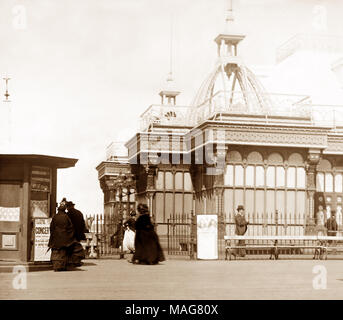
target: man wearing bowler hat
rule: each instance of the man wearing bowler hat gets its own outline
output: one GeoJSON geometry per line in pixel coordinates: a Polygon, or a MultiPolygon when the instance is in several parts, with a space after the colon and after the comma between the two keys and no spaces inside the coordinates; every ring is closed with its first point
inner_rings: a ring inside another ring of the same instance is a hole
{"type": "Polygon", "coordinates": [[[75,233],[75,236],[77,241],[86,240],[85,233],[89,230],[86,230],[86,226],[85,221],[83,215],[79,210],[75,209],[75,205],[72,201],[68,201],[67,200],[66,205],[68,211],[68,215],[73,224],[75,233]]]}
{"type": "MultiPolygon", "coordinates": [[[[240,236],[245,234],[247,230],[247,225],[250,223],[246,221],[244,214],[244,206],[242,205],[238,205],[237,209],[237,213],[235,216],[235,221],[236,227],[235,231],[236,235],[240,235],[240,236]]],[[[242,249],[242,248],[238,250],[239,255],[242,257],[244,257],[246,253],[245,249],[242,249]]],[[[238,246],[245,246],[245,241],[243,240],[239,240],[238,242],[238,246]]]]}

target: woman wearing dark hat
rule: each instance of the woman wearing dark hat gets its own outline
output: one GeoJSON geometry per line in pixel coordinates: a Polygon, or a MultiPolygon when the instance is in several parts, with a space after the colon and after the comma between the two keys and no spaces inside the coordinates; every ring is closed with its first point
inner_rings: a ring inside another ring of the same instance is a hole
{"type": "MultiPolygon", "coordinates": [[[[247,225],[250,223],[246,221],[244,214],[244,206],[240,205],[238,205],[237,210],[238,213],[235,215],[235,219],[236,229],[235,231],[236,235],[243,235],[245,234],[247,230],[247,225]]],[[[239,255],[242,257],[244,257],[246,253],[245,250],[246,249],[239,249],[239,255]]],[[[245,246],[245,241],[243,240],[239,240],[238,243],[239,246],[245,246]]]]}
{"type": "Polygon", "coordinates": [[[58,208],[58,212],[52,219],[50,226],[50,237],[48,247],[51,248],[51,259],[54,271],[63,271],[67,270],[67,267],[74,267],[79,266],[82,258],[84,258],[84,254],[82,246],[79,248],[76,246],[79,244],[75,237],[74,227],[70,219],[65,211],[66,207],[66,202],[64,198],[58,208]],[[74,263],[77,261],[78,265],[74,263]]]}
{"type": "Polygon", "coordinates": [[[136,221],[135,226],[136,231],[135,240],[135,252],[132,259],[132,263],[147,264],[157,264],[165,259],[162,249],[160,245],[158,236],[155,231],[152,223],[150,217],[148,207],[146,204],[138,204],[137,210],[140,214],[136,221]]]}

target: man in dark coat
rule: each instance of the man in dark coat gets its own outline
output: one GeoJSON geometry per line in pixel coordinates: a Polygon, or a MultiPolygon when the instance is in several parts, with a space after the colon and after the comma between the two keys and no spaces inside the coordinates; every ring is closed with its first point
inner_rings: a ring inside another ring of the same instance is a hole
{"type": "Polygon", "coordinates": [[[49,241],[48,246],[52,250],[51,255],[51,260],[55,271],[63,271],[67,269],[68,259],[73,249],[74,244],[77,243],[74,234],[74,230],[73,225],[71,221],[65,211],[65,203],[63,202],[59,205],[57,214],[53,216],[50,226],[50,237],[49,241]]]}
{"type": "Polygon", "coordinates": [[[137,209],[140,214],[136,221],[135,226],[136,231],[135,240],[135,252],[132,259],[132,263],[147,264],[157,264],[165,259],[162,249],[160,245],[158,236],[155,231],[152,223],[150,217],[147,205],[143,204],[139,204],[137,209]]]}
{"type": "Polygon", "coordinates": [[[66,204],[68,212],[68,215],[73,224],[75,233],[75,236],[77,241],[86,240],[85,233],[86,231],[87,233],[85,221],[83,215],[79,210],[75,209],[75,205],[72,201],[68,201],[66,204]]]}
{"type": "MultiPolygon", "coordinates": [[[[327,218],[326,226],[327,230],[327,235],[330,236],[336,236],[336,235],[338,228],[337,221],[336,223],[335,211],[333,211],[331,212],[331,216],[328,220],[327,218]]],[[[332,243],[331,239],[330,241],[329,239],[329,243],[332,243]]]]}
{"type": "MultiPolygon", "coordinates": [[[[236,235],[243,235],[245,234],[247,230],[247,225],[250,223],[246,221],[244,214],[244,207],[241,205],[240,204],[237,208],[237,212],[238,212],[235,216],[235,223],[236,227],[235,231],[236,235]]],[[[239,255],[242,257],[244,257],[246,253],[245,250],[246,249],[239,249],[239,255]]],[[[239,240],[238,242],[238,246],[245,246],[245,241],[243,240],[239,240]]]]}

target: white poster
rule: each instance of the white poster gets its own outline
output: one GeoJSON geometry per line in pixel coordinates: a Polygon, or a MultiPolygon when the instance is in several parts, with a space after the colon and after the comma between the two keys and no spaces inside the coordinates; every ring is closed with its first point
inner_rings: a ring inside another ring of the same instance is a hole
{"type": "Polygon", "coordinates": [[[43,219],[34,219],[35,222],[34,227],[34,261],[50,261],[51,250],[50,249],[47,253],[48,248],[48,244],[50,236],[50,228],[51,218],[47,218],[43,219]]]}
{"type": "Polygon", "coordinates": [[[197,259],[218,259],[218,244],[217,240],[218,234],[218,222],[217,215],[197,215],[197,259]]]}

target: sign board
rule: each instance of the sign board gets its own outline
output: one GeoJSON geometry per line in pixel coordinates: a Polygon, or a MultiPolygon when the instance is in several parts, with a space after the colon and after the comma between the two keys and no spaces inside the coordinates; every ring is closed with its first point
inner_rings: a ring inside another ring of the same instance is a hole
{"type": "Polygon", "coordinates": [[[197,215],[197,259],[218,259],[218,220],[217,215],[197,215]]]}
{"type": "Polygon", "coordinates": [[[50,261],[51,250],[50,249],[47,253],[48,248],[48,244],[50,236],[50,228],[51,218],[40,218],[38,219],[34,219],[34,261],[50,261]]]}
{"type": "Polygon", "coordinates": [[[31,179],[31,190],[34,191],[46,192],[50,192],[51,184],[51,175],[50,168],[48,167],[36,166],[32,166],[31,179]]]}

